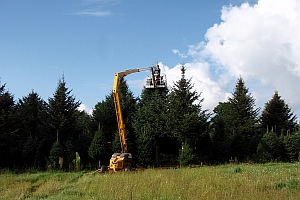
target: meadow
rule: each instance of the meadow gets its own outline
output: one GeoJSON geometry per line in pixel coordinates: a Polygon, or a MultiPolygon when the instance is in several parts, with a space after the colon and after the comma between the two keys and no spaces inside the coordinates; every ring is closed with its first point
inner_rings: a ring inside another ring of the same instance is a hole
{"type": "Polygon", "coordinates": [[[300,199],[300,163],[271,163],[269,164],[250,164],[206,166],[193,168],[163,169],[147,169],[143,171],[135,172],[127,172],[99,174],[95,172],[49,172],[38,172],[14,173],[7,170],[2,170],[0,174],[0,199],[79,199],[150,199],[171,199],[169,200],[178,199],[300,199]]]}

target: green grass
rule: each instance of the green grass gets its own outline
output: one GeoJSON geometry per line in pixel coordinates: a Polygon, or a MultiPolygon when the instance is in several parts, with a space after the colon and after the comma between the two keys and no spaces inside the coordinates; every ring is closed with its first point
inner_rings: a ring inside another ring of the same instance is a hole
{"type": "Polygon", "coordinates": [[[157,199],[257,199],[300,199],[300,163],[270,163],[272,164],[236,165],[207,166],[196,168],[166,169],[149,169],[139,172],[132,172],[109,174],[98,174],[94,172],[85,173],[83,172],[70,173],[58,172],[43,172],[16,174],[6,171],[0,173],[0,199],[89,199],[157,199]]]}

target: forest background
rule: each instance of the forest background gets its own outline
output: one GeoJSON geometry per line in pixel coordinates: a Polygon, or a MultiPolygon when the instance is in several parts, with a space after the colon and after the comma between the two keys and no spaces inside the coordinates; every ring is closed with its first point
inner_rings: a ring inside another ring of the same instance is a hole
{"type": "MultiPolygon", "coordinates": [[[[135,162],[145,167],[178,164],[182,165],[199,164],[218,164],[230,162],[265,162],[276,161],[291,162],[299,160],[300,146],[300,137],[299,126],[296,122],[296,117],[276,90],[261,112],[255,105],[255,100],[246,86],[242,77],[238,78],[231,96],[224,102],[219,102],[211,113],[202,107],[203,97],[194,90],[192,80],[185,77],[186,68],[182,64],[181,71],[181,79],[175,82],[171,88],[149,89],[144,88],[140,97],[135,97],[129,89],[125,79],[120,80],[120,92],[123,116],[126,126],[126,135],[129,152],[133,154],[135,162]]],[[[96,104],[92,115],[78,109],[80,102],[76,100],[71,90],[67,88],[64,76],[62,76],[54,94],[47,102],[39,97],[38,93],[33,91],[21,99],[15,100],[13,95],[5,88],[6,84],[0,86],[0,168],[23,169],[35,168],[41,170],[52,169],[73,170],[94,169],[102,165],[107,165],[111,156],[115,152],[120,152],[120,145],[112,93],[108,94],[105,99],[96,104]]]]}

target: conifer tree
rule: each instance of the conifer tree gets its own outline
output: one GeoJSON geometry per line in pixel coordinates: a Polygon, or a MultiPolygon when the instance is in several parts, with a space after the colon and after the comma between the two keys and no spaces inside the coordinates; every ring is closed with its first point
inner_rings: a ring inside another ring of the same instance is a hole
{"type": "Polygon", "coordinates": [[[78,153],[80,157],[80,165],[83,166],[90,163],[91,161],[91,159],[89,155],[88,154],[88,150],[90,146],[92,140],[94,136],[95,131],[92,128],[92,116],[87,113],[84,111],[78,111],[77,114],[77,119],[76,121],[77,127],[79,134],[78,139],[75,143],[76,150],[78,153]]]}
{"type": "Polygon", "coordinates": [[[234,92],[232,93],[232,97],[228,98],[228,102],[230,106],[229,108],[232,116],[231,118],[232,122],[232,128],[231,126],[232,134],[238,133],[245,136],[245,138],[248,142],[249,144],[250,138],[254,136],[257,122],[258,120],[258,116],[259,108],[255,108],[255,100],[253,96],[249,93],[249,89],[245,87],[245,84],[242,78],[240,77],[237,81],[234,92]]]}
{"type": "Polygon", "coordinates": [[[4,85],[0,85],[0,142],[0,158],[1,162],[0,163],[0,167],[10,167],[14,165],[20,158],[19,151],[18,151],[20,147],[16,146],[15,140],[16,141],[18,141],[17,132],[18,127],[16,127],[16,125],[14,117],[14,111],[15,103],[13,95],[5,89],[5,83],[4,85]]]}
{"type": "Polygon", "coordinates": [[[211,122],[212,123],[210,133],[211,131],[211,135],[213,146],[213,160],[216,162],[226,162],[230,156],[229,153],[230,150],[229,145],[231,133],[231,125],[230,123],[232,122],[231,118],[232,116],[230,112],[229,106],[230,106],[228,102],[219,102],[219,105],[214,108],[214,117],[212,117],[211,122]]]}
{"type": "Polygon", "coordinates": [[[126,139],[127,143],[128,151],[134,155],[136,154],[136,134],[132,126],[133,120],[137,107],[137,100],[132,91],[131,92],[126,81],[123,76],[120,81],[119,88],[119,92],[121,100],[122,113],[125,125],[126,131],[126,139]]]}
{"type": "MultiPolygon", "coordinates": [[[[95,125],[100,123],[103,133],[107,139],[108,142],[111,142],[114,151],[119,152],[120,143],[120,139],[118,135],[116,137],[117,130],[118,130],[116,118],[116,112],[114,106],[114,102],[113,95],[111,92],[105,99],[105,101],[99,102],[95,107],[93,114],[93,126],[95,129],[95,125]]],[[[135,142],[136,140],[136,136],[134,131],[132,127],[133,117],[136,110],[136,99],[131,91],[130,91],[125,79],[122,77],[119,84],[119,93],[122,112],[123,119],[125,124],[126,132],[126,139],[128,148],[128,152],[135,154],[136,150],[136,146],[135,142]]]]}
{"type": "Polygon", "coordinates": [[[108,165],[109,163],[108,164],[109,159],[107,142],[105,136],[100,128],[98,129],[100,130],[96,131],[96,132],[89,148],[88,152],[91,157],[98,163],[100,168],[100,163],[101,161],[101,165],[108,165]]]}
{"type": "Polygon", "coordinates": [[[285,161],[283,160],[286,156],[286,152],[284,144],[284,140],[283,137],[275,135],[277,134],[275,133],[271,131],[272,132],[265,133],[260,141],[260,142],[257,148],[257,155],[260,162],[268,162],[277,160],[278,161],[285,161]]]}
{"type": "Polygon", "coordinates": [[[116,112],[114,106],[114,102],[113,97],[111,92],[110,94],[105,97],[105,100],[101,100],[103,101],[97,103],[93,112],[92,121],[93,130],[94,132],[98,130],[98,125],[101,124],[101,129],[103,133],[109,142],[113,142],[114,138],[114,134],[115,134],[117,130],[116,123],[117,125],[116,118],[116,112]]]}
{"type": "Polygon", "coordinates": [[[232,157],[234,158],[243,159],[251,153],[255,153],[258,144],[254,144],[254,140],[257,127],[258,120],[258,116],[259,108],[255,108],[255,101],[254,97],[250,95],[248,88],[246,88],[243,80],[240,76],[238,79],[231,97],[229,98],[227,102],[220,102],[218,106],[215,107],[214,111],[215,115],[212,119],[212,138],[214,145],[215,160],[223,162],[232,157]]]}
{"type": "MultiPolygon", "coordinates": [[[[36,145],[39,144],[40,149],[42,144],[39,143],[46,138],[46,135],[48,123],[48,107],[45,101],[40,98],[38,94],[32,91],[31,93],[19,100],[18,104],[16,106],[16,115],[18,119],[19,130],[20,134],[19,138],[20,138],[22,145],[25,149],[29,149],[26,146],[35,144],[35,148],[29,148],[30,152],[28,156],[35,158],[33,162],[27,162],[25,158],[23,152],[22,155],[23,159],[26,163],[28,167],[35,167],[34,165],[39,163],[40,168],[42,163],[46,164],[45,163],[44,157],[47,157],[49,152],[47,152],[43,155],[35,156],[37,148],[36,145]],[[29,163],[32,165],[28,166],[29,163]]],[[[27,152],[27,150],[24,151],[27,152]]]]}
{"type": "Polygon", "coordinates": [[[54,97],[49,98],[49,105],[51,121],[50,124],[53,127],[52,134],[53,139],[56,139],[58,133],[58,139],[63,143],[69,140],[74,140],[76,137],[76,132],[74,129],[76,126],[76,112],[81,102],[75,100],[75,96],[71,95],[72,90],[70,90],[66,87],[66,83],[63,76],[59,81],[58,86],[55,92],[54,97]]]}
{"type": "Polygon", "coordinates": [[[23,148],[22,153],[22,157],[23,163],[24,163],[26,167],[34,167],[35,162],[36,148],[36,142],[32,136],[33,135],[30,135],[27,140],[23,148]]]}
{"type": "MultiPolygon", "coordinates": [[[[167,140],[163,140],[161,139],[170,137],[167,131],[166,127],[166,123],[167,115],[166,117],[167,105],[167,98],[168,88],[160,88],[150,89],[144,88],[141,95],[141,99],[139,102],[137,111],[134,120],[133,126],[134,130],[137,134],[137,152],[138,163],[147,166],[154,165],[155,160],[158,164],[160,161],[157,154],[162,153],[166,154],[166,148],[171,152],[173,148],[167,140]]],[[[175,149],[176,153],[177,153],[177,148],[175,149]]]]}
{"type": "MultiPolygon", "coordinates": [[[[52,141],[56,140],[65,148],[65,152],[68,152],[68,155],[71,155],[75,158],[75,152],[71,152],[71,147],[73,148],[75,141],[77,141],[79,134],[76,124],[78,115],[77,114],[77,109],[81,103],[75,100],[75,96],[71,95],[72,90],[70,90],[66,87],[66,83],[63,76],[59,81],[58,86],[56,90],[53,98],[49,98],[49,105],[50,121],[49,123],[51,127],[49,140],[52,141]]],[[[70,163],[64,162],[64,167],[68,167],[70,163]]],[[[63,159],[66,161],[71,161],[72,159],[68,157],[68,159],[63,159]]],[[[72,149],[76,151],[76,149],[72,149]]]]}
{"type": "Polygon", "coordinates": [[[284,137],[284,143],[288,158],[288,161],[293,161],[291,162],[298,161],[299,161],[300,155],[300,133],[299,131],[285,136],[284,137]]]}
{"type": "Polygon", "coordinates": [[[48,163],[48,168],[58,170],[56,169],[61,169],[63,164],[63,148],[59,142],[57,141],[55,141],[52,146],[49,155],[48,163]]]}
{"type": "Polygon", "coordinates": [[[200,135],[202,133],[206,131],[208,123],[207,122],[208,116],[207,111],[202,109],[202,104],[203,100],[197,92],[192,90],[194,86],[191,82],[191,78],[186,80],[185,75],[186,68],[183,64],[181,67],[181,79],[175,83],[171,90],[169,97],[168,110],[168,125],[169,129],[174,136],[177,137],[180,142],[190,142],[196,140],[200,135]]]}
{"type": "Polygon", "coordinates": [[[189,145],[188,143],[184,142],[182,145],[182,149],[179,150],[179,155],[178,160],[180,165],[183,166],[187,166],[188,164],[192,164],[194,162],[194,158],[195,156],[193,150],[189,145]]]}
{"type": "Polygon", "coordinates": [[[276,91],[271,100],[268,101],[265,105],[265,107],[262,113],[260,118],[263,131],[264,132],[272,131],[276,133],[279,135],[283,134],[285,135],[289,132],[294,132],[294,131],[296,124],[296,117],[293,113],[289,107],[281,97],[282,96],[279,96],[277,91],[276,91]]]}

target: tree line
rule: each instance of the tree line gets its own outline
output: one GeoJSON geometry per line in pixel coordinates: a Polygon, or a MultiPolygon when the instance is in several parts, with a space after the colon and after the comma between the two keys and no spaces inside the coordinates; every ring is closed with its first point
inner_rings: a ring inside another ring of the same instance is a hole
{"type": "MultiPolygon", "coordinates": [[[[133,155],[135,162],[145,167],[166,165],[213,164],[241,161],[245,162],[296,161],[300,158],[300,134],[295,116],[287,104],[276,91],[272,97],[266,104],[262,112],[255,105],[255,101],[241,76],[238,78],[231,96],[225,102],[221,102],[210,112],[202,107],[203,97],[194,90],[194,86],[191,80],[185,77],[186,67],[181,65],[181,79],[175,82],[171,88],[148,89],[144,88],[140,97],[134,97],[123,77],[120,81],[120,93],[123,117],[125,121],[128,150],[133,155]]],[[[0,168],[25,169],[32,168],[44,170],[49,169],[77,170],[86,169],[94,169],[101,165],[107,165],[112,154],[121,150],[114,107],[113,97],[112,93],[106,95],[105,99],[96,104],[92,116],[78,109],[81,101],[77,101],[67,86],[63,76],[59,81],[53,97],[49,98],[47,102],[33,91],[21,99],[15,100],[13,95],[5,89],[6,85],[0,85],[0,168]]]]}

